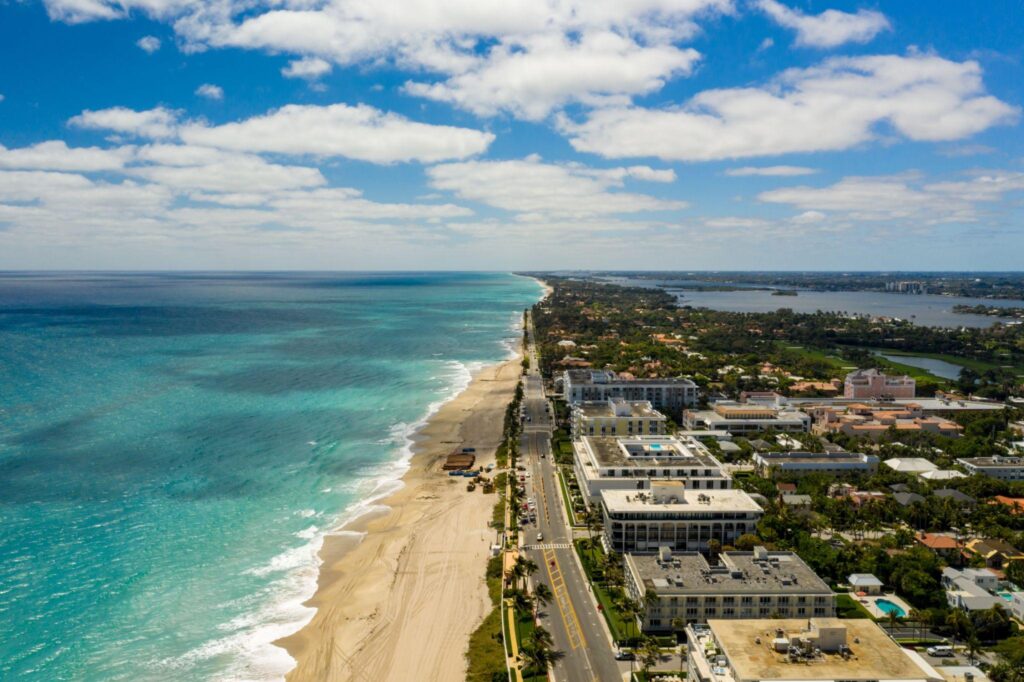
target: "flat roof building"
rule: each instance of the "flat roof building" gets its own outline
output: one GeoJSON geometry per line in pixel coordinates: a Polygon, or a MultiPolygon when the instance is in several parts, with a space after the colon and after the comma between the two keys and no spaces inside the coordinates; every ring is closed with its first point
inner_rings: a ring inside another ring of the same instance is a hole
{"type": "Polygon", "coordinates": [[[671,631],[673,621],[705,622],[710,618],[824,617],[835,615],[835,594],[807,564],[793,552],[769,551],[762,546],[748,552],[722,552],[717,565],[711,566],[703,555],[695,552],[673,553],[666,548],[653,555],[627,554],[624,559],[626,589],[631,598],[646,606],[640,618],[644,631],[660,632],[671,631]]]}
{"type": "Polygon", "coordinates": [[[678,552],[692,551],[707,552],[712,539],[723,545],[734,543],[740,535],[753,532],[763,513],[762,508],[746,492],[734,489],[701,491],[687,489],[682,481],[652,481],[649,491],[605,490],[599,495],[604,525],[603,539],[607,549],[621,553],[658,552],[663,546],[678,552]]]}
{"type": "Polygon", "coordinates": [[[574,472],[582,491],[589,501],[595,501],[602,490],[644,490],[649,488],[653,479],[685,481],[686,488],[694,490],[728,489],[732,487],[731,478],[722,465],[700,441],[690,436],[594,437],[586,436],[574,443],[574,472]]]}
{"type": "Polygon", "coordinates": [[[573,404],[571,411],[571,435],[574,440],[586,436],[621,436],[660,435],[666,433],[667,417],[654,409],[649,401],[629,401],[619,398],[611,398],[602,401],[590,401],[573,404]]]}
{"type": "Polygon", "coordinates": [[[957,460],[970,474],[980,474],[1001,480],[1010,481],[1024,481],[1024,457],[1014,456],[994,456],[990,457],[961,458],[957,460]]]}
{"type": "Polygon", "coordinates": [[[844,397],[851,399],[874,398],[915,398],[916,384],[915,380],[908,376],[889,376],[876,369],[859,369],[846,375],[844,382],[844,397]]]}
{"type": "Polygon", "coordinates": [[[879,460],[877,456],[858,453],[843,452],[821,453],[799,452],[763,452],[754,454],[753,459],[757,473],[763,477],[786,476],[802,476],[810,474],[822,474],[835,477],[862,474],[870,474],[877,471],[879,460]]]}
{"type": "Polygon", "coordinates": [[[684,378],[649,378],[643,379],[625,378],[610,370],[566,369],[561,378],[565,399],[571,404],[583,402],[606,400],[610,398],[620,398],[630,401],[648,401],[659,411],[678,418],[686,407],[696,405],[698,400],[698,387],[692,380],[684,378]]]}
{"type": "Polygon", "coordinates": [[[811,417],[804,412],[767,405],[735,402],[731,401],[719,401],[709,410],[687,410],[683,416],[684,428],[694,430],[703,430],[741,434],[765,431],[807,432],[811,424],[811,417]]]}
{"type": "Polygon", "coordinates": [[[688,682],[899,682],[942,682],[939,674],[917,653],[901,648],[875,623],[867,619],[807,618],[801,619],[781,619],[709,620],[706,627],[691,625],[688,629],[688,682]]]}

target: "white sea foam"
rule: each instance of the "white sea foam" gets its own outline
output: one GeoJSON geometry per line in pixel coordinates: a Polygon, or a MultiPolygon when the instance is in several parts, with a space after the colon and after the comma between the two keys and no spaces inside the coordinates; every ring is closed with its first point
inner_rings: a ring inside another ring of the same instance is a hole
{"type": "MultiPolygon", "coordinates": [[[[311,526],[295,534],[308,543],[281,552],[266,564],[247,571],[254,576],[265,577],[281,574],[281,578],[270,584],[260,607],[223,625],[221,629],[229,634],[202,645],[174,663],[187,669],[195,661],[228,654],[233,662],[218,680],[280,680],[296,663],[283,648],[273,645],[274,641],[300,630],[314,617],[315,609],[303,605],[315,594],[321,562],[319,552],[327,535],[351,535],[360,539],[366,534],[346,529],[350,524],[367,514],[385,511],[389,508],[378,502],[404,487],[403,477],[410,467],[415,435],[442,406],[467,388],[478,371],[489,364],[481,361],[467,362],[452,360],[443,363],[443,371],[430,378],[444,380],[445,384],[438,392],[439,398],[428,405],[423,416],[413,423],[399,422],[392,425],[386,438],[376,442],[380,445],[393,445],[396,449],[394,458],[367,471],[366,477],[340,487],[360,497],[327,523],[311,526]]],[[[501,340],[509,358],[516,357],[521,318],[518,312],[513,316],[509,336],[501,340]]],[[[322,516],[312,509],[300,509],[295,514],[304,518],[322,516]]],[[[329,486],[320,492],[332,492],[329,486]]]]}
{"type": "Polygon", "coordinates": [[[319,570],[319,561],[309,557],[317,557],[324,537],[320,535],[299,549],[307,561],[299,562],[280,579],[269,584],[260,594],[262,605],[258,608],[221,625],[220,629],[225,635],[210,641],[173,660],[163,662],[163,667],[175,670],[187,671],[199,662],[216,657],[223,657],[231,663],[213,679],[226,681],[249,680],[262,682],[281,679],[296,663],[283,648],[273,645],[273,642],[300,629],[315,615],[315,609],[303,605],[314,593],[319,570]]]}
{"type": "Polygon", "coordinates": [[[315,524],[294,534],[297,537],[304,539],[311,539],[316,536],[319,529],[315,524]]]}

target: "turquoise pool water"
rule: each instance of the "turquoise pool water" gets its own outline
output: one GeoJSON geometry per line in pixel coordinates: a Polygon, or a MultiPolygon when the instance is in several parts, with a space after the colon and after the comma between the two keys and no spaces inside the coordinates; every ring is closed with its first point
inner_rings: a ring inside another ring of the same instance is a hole
{"type": "Polygon", "coordinates": [[[905,617],[906,613],[902,607],[892,601],[885,599],[877,599],[875,603],[878,608],[886,614],[894,614],[898,617],[905,617]]]}
{"type": "Polygon", "coordinates": [[[1012,595],[1008,592],[997,592],[998,596],[1005,601],[1010,602],[1013,600],[1012,595]]]}

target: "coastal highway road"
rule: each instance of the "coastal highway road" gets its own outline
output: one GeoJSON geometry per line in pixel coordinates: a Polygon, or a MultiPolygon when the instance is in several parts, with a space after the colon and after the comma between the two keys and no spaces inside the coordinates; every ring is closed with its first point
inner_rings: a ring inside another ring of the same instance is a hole
{"type": "Polygon", "coordinates": [[[523,405],[526,417],[521,444],[522,460],[531,475],[527,480],[527,492],[536,504],[536,523],[524,526],[525,554],[539,566],[532,581],[546,583],[554,595],[552,602],[542,609],[542,625],[552,633],[555,649],[563,654],[553,668],[555,680],[567,682],[621,681],[628,669],[615,660],[604,628],[603,617],[595,608],[588,583],[577,560],[572,544],[572,536],[555,473],[555,467],[550,449],[551,423],[541,377],[536,372],[536,361],[531,361],[531,369],[525,380],[523,405]],[[537,532],[543,533],[543,541],[537,542],[537,532]]]}

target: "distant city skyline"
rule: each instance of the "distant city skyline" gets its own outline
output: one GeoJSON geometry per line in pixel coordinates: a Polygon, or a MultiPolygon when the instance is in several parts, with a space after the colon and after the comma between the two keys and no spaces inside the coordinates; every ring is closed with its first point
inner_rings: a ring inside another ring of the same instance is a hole
{"type": "Polygon", "coordinates": [[[404,2],[185,0],[34,0],[0,5],[0,228],[0,269],[513,270],[1009,271],[1024,268],[1024,142],[1020,133],[1024,91],[1024,17],[1019,3],[900,3],[794,0],[525,0],[408,0],[404,2]]]}

